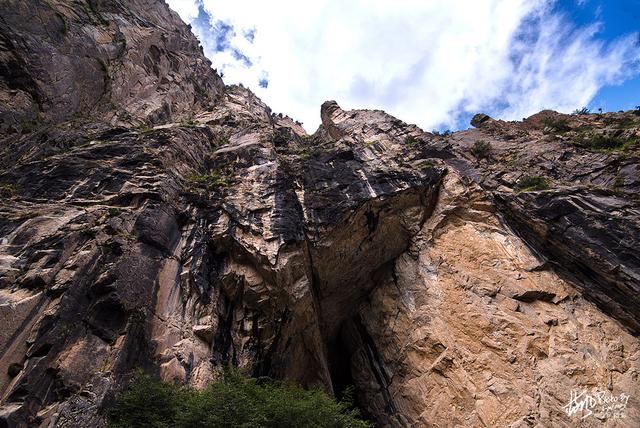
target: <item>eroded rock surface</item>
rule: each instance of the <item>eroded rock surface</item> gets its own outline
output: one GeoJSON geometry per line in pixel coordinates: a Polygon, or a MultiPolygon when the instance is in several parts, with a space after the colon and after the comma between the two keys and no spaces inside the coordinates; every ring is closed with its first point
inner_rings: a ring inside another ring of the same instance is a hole
{"type": "Polygon", "coordinates": [[[446,136],[433,135],[377,110],[343,111],[335,101],[322,104],[320,129],[310,136],[291,118],[275,114],[246,88],[225,85],[202,55],[193,35],[161,1],[124,1],[43,1],[2,3],[0,27],[0,193],[0,426],[104,426],[106,410],[135,367],[199,389],[218,377],[221,368],[231,364],[252,375],[285,378],[338,395],[352,383],[363,411],[379,426],[640,426],[639,259],[638,145],[640,118],[635,112],[572,116],[545,111],[522,122],[505,123],[480,114],[472,122],[476,128],[446,136]],[[618,412],[567,414],[572,391],[597,390],[631,397],[618,412]]]}

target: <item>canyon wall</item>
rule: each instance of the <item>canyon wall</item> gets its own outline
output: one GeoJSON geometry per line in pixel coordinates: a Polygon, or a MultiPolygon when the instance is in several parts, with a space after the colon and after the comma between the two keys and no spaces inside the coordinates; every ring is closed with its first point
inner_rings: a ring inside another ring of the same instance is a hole
{"type": "Polygon", "coordinates": [[[200,388],[215,380],[226,365],[236,366],[246,374],[287,379],[340,396],[345,387],[352,384],[365,415],[380,426],[640,426],[640,256],[637,250],[640,239],[640,116],[634,112],[574,116],[545,111],[519,122],[505,122],[477,114],[470,130],[444,135],[431,134],[377,110],[344,111],[332,100],[321,106],[322,126],[310,136],[290,117],[275,114],[247,88],[224,85],[185,24],[160,0],[74,0],[9,0],[0,5],[0,316],[0,426],[105,426],[106,412],[137,366],[168,381],[200,388]],[[616,404],[573,413],[570,400],[574,391],[618,397],[616,404]]]}

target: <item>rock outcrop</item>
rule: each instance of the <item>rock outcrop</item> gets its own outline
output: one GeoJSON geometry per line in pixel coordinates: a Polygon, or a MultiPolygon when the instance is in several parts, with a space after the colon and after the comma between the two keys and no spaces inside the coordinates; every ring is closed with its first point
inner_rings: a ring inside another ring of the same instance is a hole
{"type": "Polygon", "coordinates": [[[0,313],[0,426],[105,426],[106,411],[137,366],[168,380],[203,388],[230,364],[252,375],[285,378],[338,395],[352,383],[365,414],[380,426],[637,426],[640,422],[640,342],[639,169],[640,116],[633,112],[570,116],[546,111],[520,122],[501,122],[481,114],[472,120],[476,128],[444,136],[428,133],[377,110],[343,111],[335,101],[322,104],[320,129],[311,136],[287,116],[276,115],[246,88],[225,85],[206,60],[188,28],[160,1],[36,0],[3,2],[0,23],[0,313]],[[597,390],[629,400],[604,409],[598,405],[574,414],[567,410],[572,391],[597,390]]]}

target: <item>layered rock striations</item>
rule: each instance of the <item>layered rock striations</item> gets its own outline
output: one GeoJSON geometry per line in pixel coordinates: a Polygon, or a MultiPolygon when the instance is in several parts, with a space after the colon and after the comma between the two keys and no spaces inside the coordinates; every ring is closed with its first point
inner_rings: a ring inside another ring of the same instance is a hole
{"type": "Polygon", "coordinates": [[[545,111],[520,122],[501,122],[479,114],[472,129],[443,136],[424,132],[381,111],[343,111],[335,101],[322,104],[320,129],[311,136],[287,116],[276,115],[247,88],[223,85],[188,29],[160,0],[3,2],[0,24],[0,193],[0,426],[105,426],[106,411],[137,366],[168,380],[203,388],[230,364],[252,375],[288,379],[338,395],[351,384],[366,415],[381,426],[636,426],[640,423],[639,384],[640,279],[639,164],[640,116],[633,112],[570,116],[545,111]],[[572,391],[595,390],[631,396],[624,410],[591,416],[566,412],[572,391]]]}

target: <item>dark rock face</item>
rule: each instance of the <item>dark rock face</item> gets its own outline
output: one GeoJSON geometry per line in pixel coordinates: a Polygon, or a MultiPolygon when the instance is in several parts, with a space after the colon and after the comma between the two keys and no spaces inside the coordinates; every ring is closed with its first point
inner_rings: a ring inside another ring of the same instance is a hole
{"type": "Polygon", "coordinates": [[[153,0],[118,1],[90,0],[76,2],[7,0],[3,2],[0,29],[0,86],[3,96],[0,114],[0,132],[14,136],[47,123],[57,123],[78,116],[93,121],[120,122],[135,124],[144,121],[152,124],[191,116],[193,112],[206,107],[220,97],[224,86],[220,78],[209,69],[210,62],[199,54],[199,43],[176,15],[153,0]]]}
{"type": "Polygon", "coordinates": [[[615,317],[635,333],[640,331],[640,279],[638,275],[640,267],[640,257],[636,250],[640,236],[640,226],[636,216],[638,204],[614,194],[592,190],[577,189],[566,191],[549,192],[513,197],[498,195],[500,205],[504,206],[505,219],[521,234],[523,238],[553,263],[556,270],[566,276],[571,283],[579,284],[582,292],[591,299],[607,313],[615,317]]]}
{"type": "MultiPolygon", "coordinates": [[[[105,426],[106,409],[137,365],[165,379],[203,388],[229,363],[252,375],[284,378],[338,394],[351,383],[366,413],[381,426],[481,426],[570,425],[576,421],[562,410],[571,390],[596,385],[637,396],[640,269],[638,255],[638,118],[632,113],[582,117],[543,112],[520,123],[507,123],[476,115],[473,129],[445,137],[432,135],[379,111],[344,111],[333,101],[321,106],[322,127],[310,137],[292,119],[277,116],[246,88],[225,85],[205,60],[188,28],[160,1],[65,1],[3,2],[0,34],[0,321],[0,426],[105,426]]],[[[640,419],[639,409],[628,407],[625,421],[634,426],[640,419]]]]}

